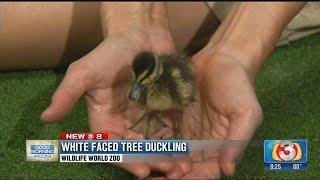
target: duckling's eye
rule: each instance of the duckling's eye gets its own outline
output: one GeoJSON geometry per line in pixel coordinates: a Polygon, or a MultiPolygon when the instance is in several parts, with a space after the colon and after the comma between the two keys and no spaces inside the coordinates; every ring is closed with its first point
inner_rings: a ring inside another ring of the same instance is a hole
{"type": "Polygon", "coordinates": [[[155,67],[155,58],[153,54],[149,52],[140,52],[135,58],[133,62],[132,69],[133,67],[133,72],[137,80],[141,81],[142,80],[150,75],[155,67]]]}

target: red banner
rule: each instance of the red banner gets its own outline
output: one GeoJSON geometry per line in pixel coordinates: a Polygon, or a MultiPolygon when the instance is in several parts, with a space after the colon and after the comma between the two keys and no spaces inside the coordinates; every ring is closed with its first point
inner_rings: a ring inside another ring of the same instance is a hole
{"type": "Polygon", "coordinates": [[[107,132],[99,133],[74,133],[62,132],[61,131],[59,140],[108,140],[108,134],[107,132]]]}

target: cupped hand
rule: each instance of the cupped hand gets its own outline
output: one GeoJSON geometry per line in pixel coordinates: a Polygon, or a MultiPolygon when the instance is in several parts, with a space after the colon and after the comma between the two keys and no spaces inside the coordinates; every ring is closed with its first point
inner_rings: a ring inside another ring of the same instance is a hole
{"type": "Polygon", "coordinates": [[[209,150],[198,152],[192,154],[193,163],[192,170],[182,178],[184,179],[215,179],[220,178],[223,174],[231,176],[235,173],[235,166],[245,149],[247,143],[251,138],[262,121],[262,112],[258,101],[255,94],[253,83],[255,77],[250,77],[245,67],[237,60],[226,54],[220,53],[213,51],[208,52],[204,50],[200,52],[193,57],[197,76],[197,85],[196,102],[186,109],[184,113],[184,118],[181,132],[184,139],[203,140],[223,140],[230,145],[220,146],[220,148],[215,150],[209,150]]]}
{"type": "MultiPolygon", "coordinates": [[[[131,63],[135,55],[142,50],[151,51],[155,53],[170,53],[175,50],[171,36],[168,32],[157,29],[149,29],[150,33],[131,32],[121,35],[107,37],[102,43],[88,54],[70,65],[64,78],[60,85],[53,95],[51,105],[41,114],[41,119],[47,122],[54,122],[63,119],[71,110],[80,97],[84,94],[87,104],[88,116],[90,129],[94,132],[110,132],[110,139],[140,139],[144,138],[142,134],[128,129],[134,121],[141,117],[144,112],[130,104],[127,100],[124,86],[127,81],[131,63]]],[[[178,178],[182,176],[184,172],[189,171],[191,164],[180,162],[178,166],[174,163],[162,162],[157,163],[124,163],[119,165],[139,178],[147,177],[153,170],[164,172],[168,178],[178,178]]],[[[163,136],[171,131],[167,128],[161,129],[163,136]]]]}

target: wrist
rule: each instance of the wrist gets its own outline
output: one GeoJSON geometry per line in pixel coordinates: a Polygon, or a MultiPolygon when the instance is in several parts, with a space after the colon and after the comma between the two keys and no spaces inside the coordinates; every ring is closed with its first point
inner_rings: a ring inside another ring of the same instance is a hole
{"type": "Polygon", "coordinates": [[[145,2],[139,3],[102,3],[101,8],[101,15],[103,31],[105,37],[111,38],[120,37],[130,41],[128,42],[133,42],[133,45],[138,48],[148,50],[161,51],[159,47],[165,47],[165,44],[168,45],[167,49],[173,49],[172,47],[173,41],[167,24],[167,20],[166,9],[165,4],[161,3],[149,3],[145,2]]]}
{"type": "Polygon", "coordinates": [[[239,66],[244,69],[247,74],[252,81],[254,81],[259,70],[264,60],[263,53],[264,48],[260,47],[260,48],[256,46],[252,48],[240,46],[236,46],[236,44],[226,40],[227,41],[222,41],[218,43],[214,44],[210,42],[198,53],[194,57],[194,59],[197,59],[196,62],[200,69],[205,69],[210,63],[210,69],[221,65],[222,64],[231,64],[239,66]]]}
{"type": "Polygon", "coordinates": [[[109,2],[105,2],[101,4],[101,20],[103,32],[105,37],[111,35],[111,36],[119,34],[125,34],[129,31],[135,31],[142,32],[146,30],[151,24],[151,9],[152,3],[142,2],[141,3],[135,2],[123,3],[119,2],[113,3],[109,2]]]}
{"type": "Polygon", "coordinates": [[[229,59],[236,61],[242,65],[250,77],[251,79],[255,79],[256,76],[261,66],[268,55],[269,54],[261,43],[256,39],[253,40],[256,42],[250,42],[250,40],[245,41],[243,41],[247,43],[240,43],[240,41],[231,41],[233,40],[223,41],[223,40],[218,43],[212,51],[214,54],[218,54],[219,56],[223,56],[229,59]]]}

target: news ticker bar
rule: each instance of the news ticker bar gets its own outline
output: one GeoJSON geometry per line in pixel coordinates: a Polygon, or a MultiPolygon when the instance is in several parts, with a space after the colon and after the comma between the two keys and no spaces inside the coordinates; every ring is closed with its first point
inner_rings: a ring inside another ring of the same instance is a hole
{"type": "Polygon", "coordinates": [[[113,140],[27,140],[26,145],[27,161],[44,161],[48,162],[52,161],[69,162],[126,162],[130,163],[149,162],[166,162],[174,160],[182,156],[185,156],[194,151],[209,150],[216,150],[225,147],[237,148],[246,144],[247,144],[247,141],[237,141],[233,142],[227,141],[197,140],[117,140],[119,141],[113,140]]]}
{"type": "MultiPolygon", "coordinates": [[[[181,156],[185,156],[192,152],[207,150],[209,152],[220,150],[224,148],[233,149],[240,149],[246,146],[257,147],[262,151],[262,145],[261,141],[235,141],[201,140],[109,140],[109,133],[68,133],[62,132],[59,136],[59,140],[27,140],[26,145],[27,161],[43,161],[48,162],[52,161],[69,162],[94,162],[98,163],[105,162],[110,162],[114,163],[119,162],[133,163],[154,162],[167,162],[178,160],[181,156]]],[[[266,171],[295,170],[307,170],[308,162],[307,140],[300,140],[265,140],[263,144],[264,160],[264,166],[266,171]]],[[[210,161],[221,161],[218,156],[210,161]]],[[[224,158],[224,162],[232,162],[233,160],[224,158]]]]}

